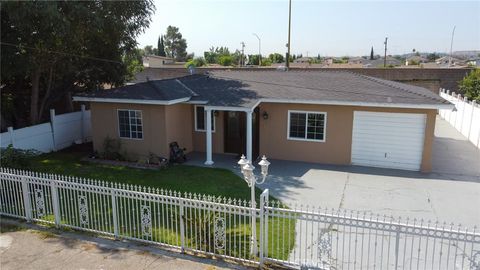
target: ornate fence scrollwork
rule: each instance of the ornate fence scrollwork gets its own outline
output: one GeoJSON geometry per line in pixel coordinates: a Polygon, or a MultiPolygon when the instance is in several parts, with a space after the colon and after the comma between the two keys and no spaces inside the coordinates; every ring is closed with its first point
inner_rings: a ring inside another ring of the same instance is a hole
{"type": "Polygon", "coordinates": [[[150,206],[144,205],[142,205],[141,208],[141,226],[142,234],[147,237],[151,237],[152,233],[151,222],[151,211],[150,206]]]}
{"type": "Polygon", "coordinates": [[[45,205],[44,194],[42,189],[36,189],[35,192],[35,200],[37,215],[38,217],[42,217],[45,216],[45,205]]]}
{"type": "Polygon", "coordinates": [[[317,242],[318,248],[317,247],[318,253],[317,255],[319,260],[322,264],[327,264],[328,266],[329,262],[330,264],[332,243],[330,234],[329,234],[328,230],[324,229],[319,229],[318,234],[318,238],[317,242]]]}
{"type": "Polygon", "coordinates": [[[225,248],[226,238],[226,229],[225,218],[218,215],[216,215],[214,221],[214,241],[215,249],[223,249],[225,248]]]}
{"type": "Polygon", "coordinates": [[[80,224],[84,226],[89,224],[88,212],[87,197],[82,195],[80,195],[78,200],[79,202],[79,210],[80,220],[80,224]]]}

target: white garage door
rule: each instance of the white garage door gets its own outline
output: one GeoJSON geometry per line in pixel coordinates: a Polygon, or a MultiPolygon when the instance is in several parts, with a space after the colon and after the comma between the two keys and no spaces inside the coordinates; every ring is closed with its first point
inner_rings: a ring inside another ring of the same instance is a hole
{"type": "Polygon", "coordinates": [[[354,113],[352,145],[352,164],[357,165],[410,170],[420,170],[424,143],[426,115],[422,114],[394,113],[386,113],[355,111],[354,113]]]}

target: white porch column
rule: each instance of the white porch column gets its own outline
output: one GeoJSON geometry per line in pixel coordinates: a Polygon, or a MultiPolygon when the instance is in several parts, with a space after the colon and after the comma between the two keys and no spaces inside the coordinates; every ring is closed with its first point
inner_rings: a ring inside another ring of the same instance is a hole
{"type": "Polygon", "coordinates": [[[206,117],[206,160],[204,164],[207,165],[213,165],[212,154],[212,111],[209,107],[205,107],[206,117]]]}
{"type": "Polygon", "coordinates": [[[253,112],[250,111],[249,113],[247,110],[246,115],[246,153],[247,159],[251,161],[253,164],[252,155],[252,133],[253,125],[252,116],[253,112]]]}

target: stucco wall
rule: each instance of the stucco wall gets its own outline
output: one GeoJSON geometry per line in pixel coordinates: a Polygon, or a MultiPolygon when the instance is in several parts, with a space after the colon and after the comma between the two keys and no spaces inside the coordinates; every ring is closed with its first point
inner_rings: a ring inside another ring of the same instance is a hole
{"type": "Polygon", "coordinates": [[[168,158],[168,145],[166,140],[165,115],[165,106],[151,105],[128,104],[106,103],[91,103],[92,135],[94,149],[99,152],[103,151],[103,144],[106,137],[116,138],[120,140],[122,145],[122,150],[127,158],[133,160],[147,157],[150,152],[168,158]],[[143,130],[143,139],[135,139],[119,138],[117,109],[129,109],[142,111],[143,130]]]}
{"type": "Polygon", "coordinates": [[[266,120],[262,118],[260,121],[260,155],[264,154],[273,159],[294,160],[318,163],[346,165],[351,164],[351,153],[353,118],[353,113],[355,110],[412,113],[423,113],[427,114],[427,121],[421,170],[427,172],[431,170],[431,152],[433,140],[433,133],[435,125],[435,110],[399,109],[358,107],[348,106],[329,106],[296,104],[260,103],[261,114],[266,110],[270,117],[266,120]],[[288,110],[298,110],[327,112],[326,142],[321,142],[287,140],[288,110]]]}
{"type": "MultiPolygon", "coordinates": [[[[215,132],[212,133],[212,153],[224,153],[224,111],[219,111],[217,116],[215,116],[215,132]]],[[[193,150],[200,152],[206,152],[206,137],[205,132],[201,131],[195,131],[194,121],[194,105],[192,105],[191,108],[192,123],[193,139],[193,150]]]]}
{"type": "Polygon", "coordinates": [[[186,153],[190,152],[194,150],[193,145],[192,132],[194,128],[193,125],[193,116],[191,112],[192,105],[188,104],[174,104],[176,105],[165,106],[165,117],[166,139],[167,147],[170,142],[177,141],[181,148],[186,148],[186,153]]]}

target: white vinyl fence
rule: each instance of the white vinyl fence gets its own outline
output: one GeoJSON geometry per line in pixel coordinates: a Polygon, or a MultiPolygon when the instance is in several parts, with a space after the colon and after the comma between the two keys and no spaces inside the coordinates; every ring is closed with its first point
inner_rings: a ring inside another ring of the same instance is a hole
{"type": "Polygon", "coordinates": [[[90,120],[91,114],[89,110],[85,110],[85,106],[83,104],[81,111],[59,115],[55,115],[54,109],[50,110],[50,122],[15,130],[11,127],[8,128],[8,131],[0,134],[0,147],[4,148],[11,144],[14,148],[27,150],[32,149],[42,152],[47,152],[59,150],[68,147],[78,140],[86,142],[91,140],[91,124],[90,120]]]}
{"type": "Polygon", "coordinates": [[[439,110],[439,115],[448,122],[478,148],[480,148],[480,106],[474,101],[468,101],[467,97],[462,97],[461,95],[454,92],[450,93],[450,90],[440,89],[440,96],[451,102],[451,103],[455,104],[455,110],[439,110]]]}
{"type": "Polygon", "coordinates": [[[126,239],[164,246],[183,252],[204,254],[257,264],[273,264],[271,268],[288,267],[309,269],[480,269],[480,235],[475,228],[471,231],[458,226],[382,216],[338,210],[327,210],[311,207],[286,207],[281,203],[269,200],[268,189],[262,193],[258,210],[253,208],[245,201],[194,194],[174,192],[137,186],[64,176],[0,168],[0,215],[53,224],[57,226],[99,233],[122,239],[126,239]],[[254,214],[259,231],[258,240],[259,254],[251,255],[251,218],[254,214]]]}

